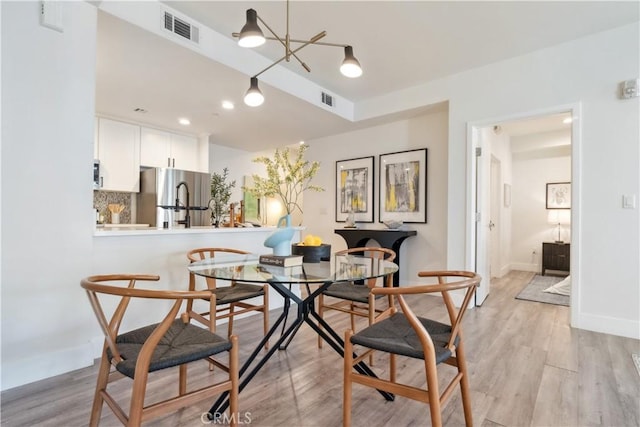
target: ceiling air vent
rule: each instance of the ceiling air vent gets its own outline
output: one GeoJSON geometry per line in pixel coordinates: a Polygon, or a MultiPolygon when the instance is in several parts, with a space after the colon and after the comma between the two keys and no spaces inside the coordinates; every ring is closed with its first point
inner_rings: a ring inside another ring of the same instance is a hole
{"type": "Polygon", "coordinates": [[[174,16],[170,12],[165,12],[164,17],[164,28],[176,34],[196,43],[199,43],[199,28],[181,19],[174,16]]]}
{"type": "Polygon", "coordinates": [[[330,95],[326,93],[322,92],[322,103],[328,106],[333,107],[334,103],[333,96],[330,95]]]}

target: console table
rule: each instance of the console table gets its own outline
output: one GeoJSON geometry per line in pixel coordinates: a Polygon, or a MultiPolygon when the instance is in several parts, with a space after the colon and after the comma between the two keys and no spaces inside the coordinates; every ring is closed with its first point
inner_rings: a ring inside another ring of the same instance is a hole
{"type": "MultiPolygon", "coordinates": [[[[348,248],[360,247],[365,246],[368,240],[375,240],[381,247],[394,250],[396,253],[395,263],[400,267],[400,247],[402,243],[406,238],[417,235],[416,230],[370,229],[343,228],[334,230],[335,233],[343,237],[347,244],[348,248]]],[[[393,275],[393,285],[397,287],[399,284],[399,270],[393,275]]]]}

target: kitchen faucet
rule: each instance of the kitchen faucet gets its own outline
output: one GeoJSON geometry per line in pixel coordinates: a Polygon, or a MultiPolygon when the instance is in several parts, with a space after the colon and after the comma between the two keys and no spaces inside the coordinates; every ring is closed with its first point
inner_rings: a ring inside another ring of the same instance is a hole
{"type": "Polygon", "coordinates": [[[182,180],[176,187],[176,193],[175,210],[177,213],[180,209],[179,188],[184,185],[186,192],[186,199],[185,210],[186,212],[184,220],[175,221],[179,224],[184,224],[186,228],[190,228],[191,223],[190,214],[190,199],[188,186],[186,182],[182,180]]]}

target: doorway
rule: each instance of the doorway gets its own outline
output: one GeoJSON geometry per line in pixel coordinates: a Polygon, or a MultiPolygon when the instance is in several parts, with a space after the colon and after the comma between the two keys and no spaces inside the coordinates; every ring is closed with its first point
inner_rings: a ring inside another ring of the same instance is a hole
{"type": "MultiPolygon", "coordinates": [[[[530,188],[520,185],[524,172],[515,171],[519,164],[532,164],[545,156],[554,156],[553,151],[566,151],[567,179],[572,185],[572,220],[566,231],[571,237],[571,316],[573,321],[575,315],[579,289],[579,235],[570,231],[579,230],[579,157],[579,126],[580,112],[579,105],[570,105],[524,114],[468,124],[468,140],[470,144],[470,154],[476,158],[469,162],[470,187],[476,190],[471,193],[469,218],[468,239],[470,251],[470,263],[483,278],[482,286],[478,290],[475,303],[480,306],[490,292],[491,279],[501,277],[511,270],[524,270],[539,273],[542,260],[542,242],[549,239],[548,232],[551,228],[546,219],[547,211],[542,207],[532,205],[531,210],[537,216],[536,223],[529,232],[529,241],[522,238],[523,233],[512,232],[512,227],[521,227],[522,207],[514,218],[514,210],[523,203],[523,193],[531,193],[535,191],[536,203],[544,203],[544,184],[532,183],[530,188]],[[574,122],[565,126],[569,142],[564,148],[550,143],[535,150],[525,147],[529,140],[523,130],[528,126],[532,135],[558,130],[544,127],[559,116],[572,117],[574,122]],[[512,141],[517,139],[519,145],[513,153],[512,141]],[[517,138],[510,134],[520,127],[517,138]],[[520,186],[516,189],[514,178],[520,186]]],[[[537,178],[544,181],[552,182],[552,178],[537,178]]],[[[544,175],[549,171],[539,171],[535,174],[544,175]]]]}

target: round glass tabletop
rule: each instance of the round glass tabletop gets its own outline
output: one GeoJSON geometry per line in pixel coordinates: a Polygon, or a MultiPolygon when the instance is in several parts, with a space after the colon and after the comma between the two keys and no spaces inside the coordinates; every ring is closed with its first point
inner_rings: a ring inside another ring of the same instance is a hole
{"type": "Polygon", "coordinates": [[[191,263],[187,269],[197,275],[219,279],[261,283],[269,282],[310,284],[316,283],[357,281],[387,276],[398,271],[398,267],[395,263],[379,259],[349,255],[333,255],[330,260],[317,263],[305,263],[299,266],[285,267],[272,266],[259,263],[259,255],[255,254],[242,255],[238,254],[223,253],[211,258],[191,263]]]}

